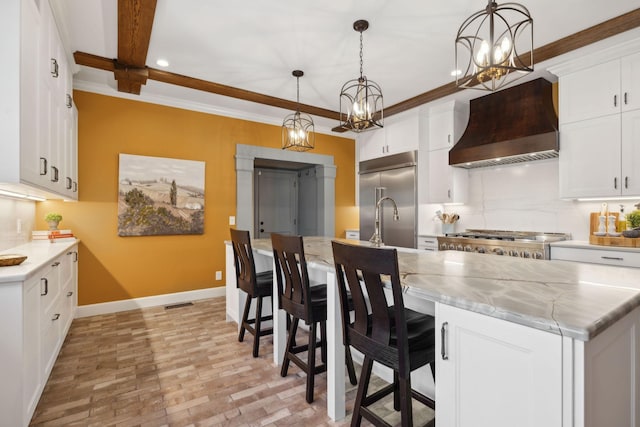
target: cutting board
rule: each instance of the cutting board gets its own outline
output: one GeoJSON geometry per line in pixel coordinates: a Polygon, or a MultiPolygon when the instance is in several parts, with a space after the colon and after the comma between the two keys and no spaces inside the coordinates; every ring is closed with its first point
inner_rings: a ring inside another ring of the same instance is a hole
{"type": "MultiPolygon", "coordinates": [[[[621,236],[617,237],[605,236],[596,236],[592,233],[597,232],[599,224],[599,213],[593,211],[590,215],[590,226],[589,243],[591,244],[605,246],[634,247],[640,247],[640,238],[628,238],[621,236]]],[[[611,213],[610,215],[616,216],[616,227],[617,225],[619,213],[611,213]]]]}

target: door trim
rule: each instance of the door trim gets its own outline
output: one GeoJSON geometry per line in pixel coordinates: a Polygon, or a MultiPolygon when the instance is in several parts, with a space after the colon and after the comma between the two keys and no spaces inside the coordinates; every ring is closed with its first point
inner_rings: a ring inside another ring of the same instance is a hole
{"type": "Polygon", "coordinates": [[[254,209],[253,196],[254,174],[254,160],[258,158],[304,163],[315,165],[318,182],[318,235],[332,237],[336,236],[335,225],[335,185],[336,169],[333,156],[291,151],[240,144],[236,144],[236,228],[249,230],[254,236],[254,209]]]}

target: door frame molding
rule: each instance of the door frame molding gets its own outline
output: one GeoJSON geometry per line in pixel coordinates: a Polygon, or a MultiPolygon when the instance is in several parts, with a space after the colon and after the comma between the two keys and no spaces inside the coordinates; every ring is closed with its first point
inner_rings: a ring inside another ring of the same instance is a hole
{"type": "Polygon", "coordinates": [[[254,176],[254,162],[256,158],[304,163],[311,165],[315,165],[318,190],[317,194],[318,200],[318,234],[322,236],[335,237],[335,185],[336,169],[333,156],[310,153],[296,152],[264,147],[241,144],[236,144],[236,228],[249,230],[254,236],[254,207],[253,198],[254,176]]]}

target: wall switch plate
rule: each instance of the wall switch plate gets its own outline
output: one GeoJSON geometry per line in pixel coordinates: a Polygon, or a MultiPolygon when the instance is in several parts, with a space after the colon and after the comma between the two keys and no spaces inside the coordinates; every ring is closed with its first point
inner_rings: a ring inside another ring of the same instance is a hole
{"type": "Polygon", "coordinates": [[[215,274],[215,279],[218,280],[222,280],[222,271],[216,271],[215,274]]]}
{"type": "Polygon", "coordinates": [[[229,216],[229,225],[235,225],[236,221],[235,223],[235,216],[229,216]]]}

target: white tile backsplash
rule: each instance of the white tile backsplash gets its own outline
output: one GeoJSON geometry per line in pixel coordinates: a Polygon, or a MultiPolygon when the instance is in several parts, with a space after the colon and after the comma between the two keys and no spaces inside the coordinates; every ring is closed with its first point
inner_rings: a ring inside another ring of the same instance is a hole
{"type": "MultiPolygon", "coordinates": [[[[419,234],[441,234],[441,224],[434,216],[436,210],[440,209],[444,212],[457,212],[460,216],[460,220],[456,225],[456,232],[471,228],[571,233],[573,240],[588,240],[589,230],[589,212],[600,212],[601,202],[585,202],[559,200],[558,159],[552,159],[511,165],[473,169],[469,170],[469,203],[459,206],[419,205],[419,234]]],[[[625,206],[625,212],[630,212],[638,201],[608,201],[611,212],[618,212],[620,203],[625,206]]]]}
{"type": "Polygon", "coordinates": [[[0,250],[5,250],[28,242],[31,237],[31,231],[33,230],[35,218],[35,201],[25,201],[17,199],[6,198],[0,197],[0,250]],[[20,222],[20,232],[18,232],[18,222],[20,222]]]}

